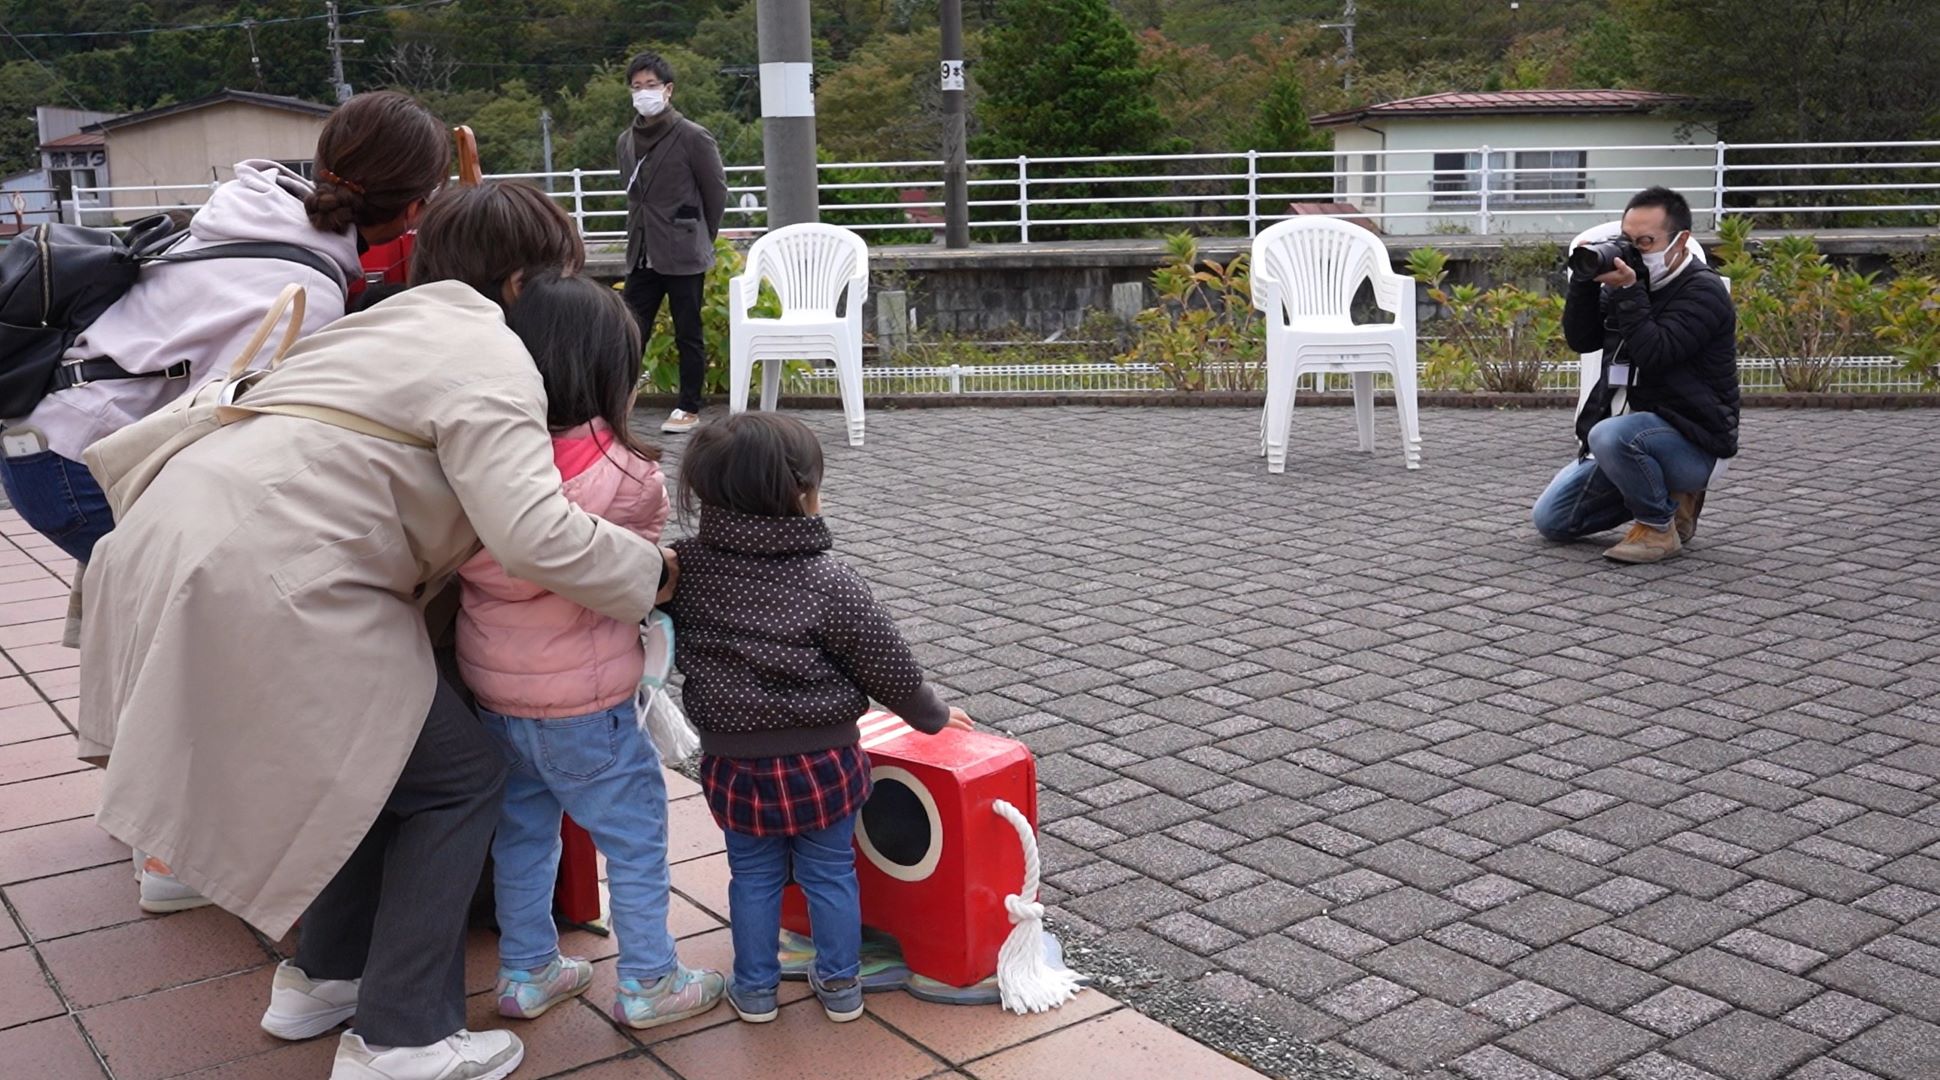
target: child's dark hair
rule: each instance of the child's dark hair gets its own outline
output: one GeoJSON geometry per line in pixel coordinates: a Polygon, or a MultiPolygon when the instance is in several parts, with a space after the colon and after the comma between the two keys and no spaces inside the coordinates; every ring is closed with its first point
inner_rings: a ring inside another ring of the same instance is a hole
{"type": "Polygon", "coordinates": [[[507,323],[526,345],[544,382],[548,406],[548,427],[556,432],[568,431],[599,418],[611,428],[617,443],[641,458],[657,461],[660,452],[631,432],[628,422],[640,371],[643,341],[637,320],[617,293],[588,278],[544,270],[524,281],[519,296],[507,313],[507,323]]]}
{"type": "Polygon", "coordinates": [[[800,421],[782,414],[762,411],[741,413],[697,428],[682,455],[679,472],[679,502],[683,515],[692,514],[697,505],[717,507],[746,515],[768,517],[807,517],[802,499],[822,485],[824,463],[822,449],[814,433],[800,421]]]}
{"type": "Polygon", "coordinates": [[[462,281],[503,307],[505,286],[516,274],[532,275],[547,268],[574,274],[584,266],[586,252],[577,226],[553,199],[535,187],[516,181],[488,180],[476,186],[445,190],[427,204],[418,228],[409,274],[412,286],[447,280],[462,281]]]}

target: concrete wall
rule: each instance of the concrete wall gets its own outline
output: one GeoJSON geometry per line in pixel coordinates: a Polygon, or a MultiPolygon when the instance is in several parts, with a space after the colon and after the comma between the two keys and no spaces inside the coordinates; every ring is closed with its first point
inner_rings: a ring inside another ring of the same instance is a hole
{"type": "Polygon", "coordinates": [[[1374,213],[1396,215],[1377,220],[1387,234],[1409,236],[1482,232],[1473,197],[1464,202],[1437,201],[1433,193],[1434,152],[1489,149],[1506,155],[1500,166],[1513,173],[1517,148],[1584,149],[1589,195],[1562,196],[1552,203],[1523,202],[1505,190],[1508,177],[1492,176],[1488,233],[1572,234],[1618,215],[1633,192],[1659,182],[1686,195],[1702,228],[1710,225],[1708,210],[1712,208],[1716,133],[1709,128],[1656,117],[1622,115],[1570,117],[1509,116],[1372,120],[1364,127],[1334,128],[1337,171],[1347,174],[1338,182],[1337,197],[1374,213]],[[1404,171],[1414,175],[1390,176],[1368,175],[1370,163],[1378,171],[1404,171]],[[1598,147],[1671,146],[1664,150],[1598,149],[1598,147]]]}
{"type": "MultiPolygon", "coordinates": [[[[178,184],[203,185],[233,178],[233,163],[253,158],[293,162],[312,160],[325,118],[238,102],[225,102],[129,126],[107,130],[107,148],[117,186],[178,184]]],[[[134,208],[155,205],[158,193],[162,200],[199,205],[209,194],[204,186],[199,190],[115,193],[111,206],[134,208]]]]}

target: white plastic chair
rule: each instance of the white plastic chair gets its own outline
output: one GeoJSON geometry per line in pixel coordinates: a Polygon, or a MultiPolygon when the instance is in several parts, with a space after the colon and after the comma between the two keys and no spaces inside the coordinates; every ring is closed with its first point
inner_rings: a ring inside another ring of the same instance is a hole
{"type": "Polygon", "coordinates": [[[1261,453],[1267,457],[1269,473],[1284,472],[1296,381],[1308,372],[1352,373],[1360,450],[1373,451],[1373,395],[1375,374],[1387,373],[1393,381],[1403,438],[1405,467],[1419,468],[1420,443],[1417,394],[1416,310],[1414,281],[1393,271],[1384,243],[1370,230],[1346,222],[1304,216],[1274,224],[1253,240],[1251,262],[1252,301],[1267,319],[1267,399],[1262,421],[1261,453]],[[1371,281],[1376,305],[1396,315],[1393,323],[1354,324],[1349,308],[1363,279],[1371,281]]]}
{"type": "MultiPolygon", "coordinates": [[[[1580,416],[1588,404],[1590,396],[1602,376],[1602,350],[1579,354],[1579,399],[1574,414],[1580,416]]],[[[1594,226],[1577,235],[1568,246],[1569,253],[1585,244],[1602,242],[1617,238],[1622,232],[1620,221],[1594,226]]],[[[1707,490],[1718,485],[1728,472],[1729,458],[1716,460],[1708,481],[1707,490]]],[[[1694,238],[1689,242],[1694,257],[1708,265],[1708,256],[1694,238]]],[[[1720,275],[1720,279],[1729,292],[1732,279],[1720,275]]]]}
{"type": "Polygon", "coordinates": [[[782,364],[790,360],[830,360],[836,368],[851,446],[864,445],[864,415],[862,376],[862,308],[868,290],[867,246],[856,232],[827,224],[805,223],[780,228],[760,236],[749,249],[745,272],[730,281],[730,410],[737,414],[747,409],[754,364],[763,361],[761,409],[774,410],[779,402],[782,364]],[[776,319],[748,315],[764,278],[773,286],[783,313],[776,319]]]}

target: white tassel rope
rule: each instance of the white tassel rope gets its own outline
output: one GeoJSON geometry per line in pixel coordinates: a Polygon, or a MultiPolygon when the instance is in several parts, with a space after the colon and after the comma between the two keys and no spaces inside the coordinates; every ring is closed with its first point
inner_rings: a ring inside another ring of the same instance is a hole
{"type": "Polygon", "coordinates": [[[1003,1007],[1017,1014],[1043,1012],[1062,1005],[1081,989],[1079,975],[1067,969],[1052,968],[1044,950],[1043,907],[1037,900],[1040,886],[1040,859],[1033,829],[1024,815],[1008,802],[997,800],[992,808],[1016,830],[1024,857],[1024,879],[1019,893],[1005,896],[1005,904],[1013,929],[1000,949],[997,980],[1003,1007]]]}

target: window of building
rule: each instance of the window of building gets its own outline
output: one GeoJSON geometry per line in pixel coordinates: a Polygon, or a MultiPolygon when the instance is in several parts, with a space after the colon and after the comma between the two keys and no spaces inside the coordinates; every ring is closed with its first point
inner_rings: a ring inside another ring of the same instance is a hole
{"type": "Polygon", "coordinates": [[[1549,203],[1582,202],[1588,201],[1587,152],[1579,150],[1564,151],[1518,151],[1515,156],[1515,172],[1511,175],[1509,187],[1514,201],[1549,203]]]}
{"type": "MultiPolygon", "coordinates": [[[[91,189],[98,186],[97,172],[93,169],[83,168],[53,169],[51,174],[57,199],[64,202],[75,198],[76,187],[91,189]]],[[[99,196],[90,195],[90,198],[98,200],[99,196]]]]}
{"type": "Polygon", "coordinates": [[[314,159],[306,159],[298,161],[280,161],[276,163],[291,172],[299,175],[305,179],[314,181],[314,159]]]}
{"type": "MultiPolygon", "coordinates": [[[[1477,204],[1485,184],[1480,152],[1454,152],[1433,154],[1432,201],[1437,204],[1477,204]]],[[[1495,151],[1489,154],[1486,184],[1493,198],[1506,187],[1503,174],[1507,166],[1506,152],[1495,151]]]]}

